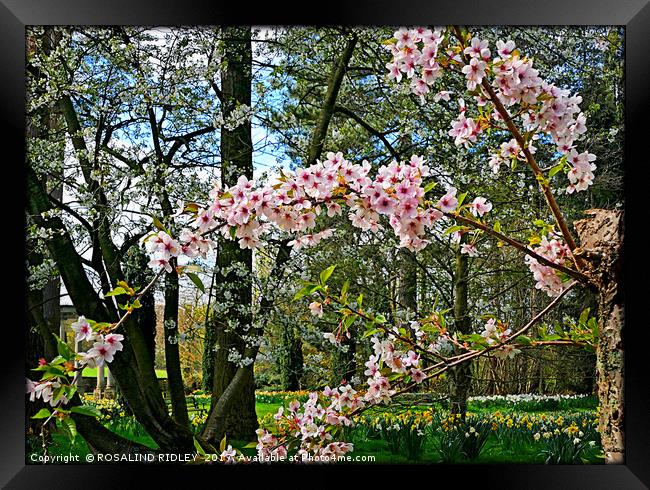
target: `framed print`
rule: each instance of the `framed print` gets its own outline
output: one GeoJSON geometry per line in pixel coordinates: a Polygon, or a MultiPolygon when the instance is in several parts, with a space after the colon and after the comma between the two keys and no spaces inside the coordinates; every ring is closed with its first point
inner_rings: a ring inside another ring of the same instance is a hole
{"type": "Polygon", "coordinates": [[[486,2],[471,5],[373,2],[322,5],[317,16],[270,5],[261,9],[194,1],[186,3],[1,0],[3,133],[6,137],[8,243],[19,250],[8,253],[8,313],[5,329],[0,483],[8,488],[100,486],[110,488],[131,483],[131,473],[187,484],[197,473],[211,479],[231,470],[242,478],[289,470],[295,483],[311,484],[314,471],[357,473],[363,478],[388,471],[409,485],[412,472],[449,476],[464,484],[511,488],[646,488],[650,487],[648,408],[643,258],[645,142],[650,8],[644,0],[613,6],[605,2],[486,2]]]}

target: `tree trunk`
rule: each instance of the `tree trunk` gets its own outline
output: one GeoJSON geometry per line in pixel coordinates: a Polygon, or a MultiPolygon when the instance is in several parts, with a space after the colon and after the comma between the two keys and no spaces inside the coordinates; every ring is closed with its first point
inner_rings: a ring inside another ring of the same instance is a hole
{"type": "Polygon", "coordinates": [[[286,391],[296,391],[300,389],[300,383],[303,372],[303,361],[302,344],[300,336],[290,322],[284,322],[281,337],[281,347],[280,368],[282,389],[286,391]]]}
{"type": "MultiPolygon", "coordinates": [[[[242,438],[233,435],[226,430],[236,420],[237,414],[233,413],[233,407],[239,404],[245,409],[255,411],[255,395],[254,388],[253,363],[237,367],[229,383],[223,387],[217,400],[213,395],[210,411],[201,438],[205,441],[214,445],[220,441],[224,435],[233,438],[242,438]]],[[[280,245],[276,255],[275,264],[269,279],[280,281],[284,272],[284,268],[290,257],[291,248],[287,244],[289,240],[285,240],[280,245]]],[[[261,298],[259,312],[259,331],[262,332],[270,316],[273,303],[269,293],[261,298]]],[[[255,430],[257,426],[257,418],[254,425],[248,422],[250,418],[248,417],[244,420],[239,420],[244,424],[234,428],[241,431],[246,430],[255,430]]],[[[243,356],[254,360],[258,351],[258,346],[247,346],[243,352],[243,356]]],[[[227,366],[234,366],[230,362],[227,366]]]]}
{"type": "MultiPolygon", "coordinates": [[[[465,334],[471,333],[471,320],[468,313],[468,256],[460,252],[460,243],[456,253],[454,293],[454,316],[453,331],[465,334]]],[[[449,383],[450,409],[452,414],[461,414],[463,420],[466,414],[468,393],[471,381],[471,362],[467,362],[450,369],[448,373],[449,383]]],[[[465,235],[461,240],[461,244],[464,243],[465,235]]]]}
{"type": "Polygon", "coordinates": [[[600,413],[598,427],[607,464],[625,464],[624,401],[624,345],[623,341],[624,307],[622,267],[623,219],[623,211],[595,209],[586,212],[592,217],[574,223],[582,246],[575,253],[588,261],[587,271],[598,288],[598,300],[599,332],[596,367],[600,413]]]}
{"type": "MultiPolygon", "coordinates": [[[[144,337],[144,341],[151,358],[155,359],[156,314],[155,309],[155,291],[152,289],[140,299],[141,306],[135,316],[135,319],[144,337]]],[[[154,277],[152,270],[147,264],[149,259],[142,248],[138,246],[132,246],[126,253],[125,281],[132,286],[148,284],[154,277]]]]}
{"type": "Polygon", "coordinates": [[[326,95],[322,106],[317,124],[312,135],[308,151],[307,160],[307,166],[315,164],[322,152],[327,134],[329,124],[333,115],[336,101],[347,67],[355,48],[358,39],[354,33],[349,33],[345,48],[334,65],[330,73],[326,95]]]}
{"type": "Polygon", "coordinates": [[[179,295],[179,280],[177,272],[174,270],[165,276],[165,299],[163,329],[165,338],[165,359],[172,411],[172,417],[179,425],[189,427],[189,420],[180,360],[180,355],[178,341],[179,328],[178,323],[179,295]]]}
{"type": "MultiPolygon", "coordinates": [[[[219,313],[213,311],[211,320],[207,324],[205,349],[204,356],[213,356],[212,406],[216,404],[234,379],[239,367],[228,358],[234,354],[244,357],[246,345],[241,336],[252,322],[252,250],[241,249],[237,241],[221,239],[215,271],[215,303],[221,308],[219,313]]],[[[221,73],[222,111],[225,121],[240,104],[251,105],[252,60],[251,33],[250,27],[229,27],[223,29],[225,67],[221,73]]],[[[219,443],[216,439],[227,433],[228,438],[254,440],[258,423],[255,408],[255,390],[252,364],[244,368],[230,392],[231,398],[227,404],[222,404],[226,411],[219,418],[219,427],[212,435],[210,442],[219,443]]],[[[223,187],[235,185],[239,176],[244,175],[251,180],[253,175],[251,123],[249,119],[232,130],[221,127],[221,179],[223,187]]]]}

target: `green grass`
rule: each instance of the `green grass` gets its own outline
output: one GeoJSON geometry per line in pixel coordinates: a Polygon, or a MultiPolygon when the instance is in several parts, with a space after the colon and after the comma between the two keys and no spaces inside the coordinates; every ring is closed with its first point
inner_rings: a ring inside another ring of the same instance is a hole
{"type": "Polygon", "coordinates": [[[269,414],[275,414],[282,405],[281,403],[261,403],[257,402],[256,405],[256,412],[259,419],[260,419],[269,414]]]}
{"type": "MultiPolygon", "coordinates": [[[[97,368],[91,368],[87,367],[83,369],[82,374],[83,377],[89,377],[96,378],[97,376],[97,368]]],[[[156,375],[158,379],[167,379],[167,375],[166,370],[162,369],[156,369],[156,375]]]]}
{"type": "MultiPolygon", "coordinates": [[[[396,454],[391,453],[387,441],[377,438],[365,437],[353,430],[350,442],[354,443],[353,456],[375,456],[375,463],[395,464],[436,463],[440,461],[440,456],[435,448],[439,435],[429,435],[425,442],[421,456],[418,460],[410,460],[404,449],[396,454]]],[[[504,463],[543,464],[546,458],[541,452],[541,446],[533,442],[514,445],[510,448],[500,444],[496,434],[492,433],[488,437],[479,457],[472,461],[458,461],[459,464],[495,464],[504,463]]],[[[62,432],[54,432],[52,436],[52,443],[48,450],[51,455],[59,454],[64,455],[68,454],[79,455],[82,462],[90,450],[80,434],[72,444],[62,432]]],[[[127,438],[151,447],[156,447],[155,442],[135,420],[126,418],[110,421],[109,428],[127,438]]],[[[256,403],[256,412],[259,419],[269,419],[283,405],[279,401],[274,403],[256,403]]],[[[426,406],[411,406],[407,407],[373,408],[371,412],[411,410],[415,411],[431,408],[426,406]]],[[[232,440],[228,442],[241,450],[246,454],[255,455],[254,448],[242,449],[251,441],[240,441],[232,440]]],[[[501,407],[491,408],[480,406],[471,411],[478,414],[488,414],[500,409],[502,413],[510,411],[501,407]]],[[[571,410],[560,413],[564,414],[594,413],[594,410],[576,406],[571,410]]],[[[207,412],[211,399],[197,399],[198,408],[207,412]]],[[[587,463],[596,464],[603,463],[601,459],[593,455],[587,463]]],[[[548,411],[548,417],[555,417],[561,412],[548,411]]],[[[527,413],[526,409],[516,411],[522,414],[527,413]]],[[[188,406],[191,410],[194,405],[190,402],[188,406]]]]}
{"type": "MultiPolygon", "coordinates": [[[[478,458],[472,461],[459,461],[455,464],[506,464],[510,463],[521,464],[544,464],[545,456],[540,453],[539,447],[532,444],[511,449],[504,449],[498,442],[496,436],[490,434],[485,445],[478,458]]],[[[387,442],[383,440],[371,440],[361,441],[355,440],[352,456],[375,456],[374,464],[426,464],[437,463],[441,460],[438,453],[433,447],[433,441],[429,440],[425,443],[425,447],[420,460],[409,460],[405,453],[392,454],[389,450],[387,442]]],[[[588,464],[602,464],[602,459],[592,458],[588,464]]]]}

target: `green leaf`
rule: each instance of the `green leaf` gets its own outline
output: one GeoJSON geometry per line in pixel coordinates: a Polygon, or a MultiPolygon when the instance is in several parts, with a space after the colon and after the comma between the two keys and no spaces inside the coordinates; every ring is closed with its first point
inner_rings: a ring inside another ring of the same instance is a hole
{"type": "Polygon", "coordinates": [[[236,237],[237,227],[235,226],[231,226],[229,230],[229,234],[232,239],[234,240],[236,237]]]}
{"type": "Polygon", "coordinates": [[[165,232],[165,233],[169,234],[168,230],[165,227],[158,217],[157,217],[154,215],[152,215],[153,223],[156,228],[160,230],[165,232]]]}
{"type": "Polygon", "coordinates": [[[356,315],[355,314],[351,314],[346,317],[344,321],[344,326],[345,330],[346,330],[353,324],[356,319],[356,315]]]}
{"type": "Polygon", "coordinates": [[[496,232],[500,233],[501,231],[501,226],[500,221],[496,221],[494,225],[493,226],[493,230],[496,232]]]}
{"type": "Polygon", "coordinates": [[[74,352],[70,349],[66,343],[61,340],[58,336],[54,335],[57,341],[57,350],[58,354],[68,360],[73,356],[74,356],[74,352]]]}
{"type": "Polygon", "coordinates": [[[523,345],[529,345],[532,343],[532,339],[530,337],[523,335],[521,335],[516,338],[517,342],[523,345]]]}
{"type": "Polygon", "coordinates": [[[66,417],[61,420],[62,425],[66,430],[70,436],[71,440],[74,441],[76,437],[77,433],[77,430],[75,421],[70,417],[66,417]]]}
{"type": "Polygon", "coordinates": [[[550,170],[548,176],[551,177],[552,177],[559,172],[564,168],[564,162],[562,161],[559,163],[550,170]]]}
{"type": "Polygon", "coordinates": [[[458,203],[457,207],[460,207],[464,201],[467,195],[467,192],[463,192],[458,198],[458,203]]]}
{"type": "Polygon", "coordinates": [[[320,281],[322,285],[325,285],[328,279],[329,279],[333,272],[336,267],[336,265],[332,265],[324,270],[320,273],[320,281]]]}
{"type": "Polygon", "coordinates": [[[375,321],[378,323],[384,323],[386,322],[386,318],[381,314],[379,314],[375,316],[375,321]]]}
{"type": "Polygon", "coordinates": [[[437,186],[437,182],[433,181],[434,182],[431,182],[424,187],[424,194],[425,194],[433,189],[437,186]]]}
{"type": "Polygon", "coordinates": [[[190,279],[197,287],[201,292],[205,293],[205,287],[198,275],[194,273],[189,273],[189,272],[186,274],[190,279]]]}
{"type": "Polygon", "coordinates": [[[346,280],[341,290],[341,297],[346,297],[348,289],[350,284],[349,280],[346,280]]]}
{"type": "Polygon", "coordinates": [[[585,308],[581,313],[579,319],[579,324],[585,324],[587,323],[590,311],[590,308],[585,308]]]}
{"type": "Polygon", "coordinates": [[[220,443],[220,450],[221,452],[225,451],[226,447],[227,439],[225,435],[224,436],[220,443]]]}
{"type": "Polygon", "coordinates": [[[90,405],[82,405],[76,406],[71,407],[70,412],[92,417],[97,417],[101,416],[101,412],[95,407],[90,405]]]}
{"type": "Polygon", "coordinates": [[[256,448],[258,443],[256,442],[251,442],[242,447],[245,449],[252,448],[256,448]]]}
{"type": "Polygon", "coordinates": [[[105,297],[116,296],[122,295],[127,293],[125,289],[122,287],[120,287],[118,286],[104,295],[105,297]]]}
{"type": "Polygon", "coordinates": [[[305,296],[322,289],[322,286],[318,285],[310,284],[308,284],[305,286],[296,293],[293,299],[295,301],[305,296]]]}
{"type": "Polygon", "coordinates": [[[206,452],[205,451],[196,438],[195,436],[193,439],[195,449],[198,451],[196,452],[202,456],[206,456],[206,452]]]}
{"type": "Polygon", "coordinates": [[[457,231],[464,229],[464,227],[459,225],[454,225],[447,229],[443,232],[443,235],[451,234],[457,231]]]}
{"type": "Polygon", "coordinates": [[[361,293],[358,297],[356,303],[358,308],[361,308],[363,300],[363,293],[361,293]]]}
{"type": "Polygon", "coordinates": [[[42,419],[47,418],[51,416],[51,414],[50,410],[46,408],[41,408],[35,415],[30,418],[35,419],[42,419]]]}
{"type": "Polygon", "coordinates": [[[380,332],[381,330],[377,328],[369,330],[368,330],[363,334],[362,338],[366,338],[371,336],[375,334],[380,332]]]}

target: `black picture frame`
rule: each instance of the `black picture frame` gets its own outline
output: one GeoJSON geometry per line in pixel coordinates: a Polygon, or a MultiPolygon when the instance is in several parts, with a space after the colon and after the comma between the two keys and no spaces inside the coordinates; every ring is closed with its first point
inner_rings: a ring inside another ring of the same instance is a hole
{"type": "MultiPolygon", "coordinates": [[[[0,406],[0,486],[8,488],[76,488],[88,486],[99,488],[132,487],[135,477],[155,487],[154,479],[165,481],[165,488],[174,484],[196,485],[196,476],[209,478],[216,484],[227,484],[213,472],[235,471],[241,477],[255,473],[253,484],[267,484],[266,475],[286,467],[259,466],[225,467],[219,466],[153,466],[140,463],[132,466],[69,465],[25,466],[24,407],[24,245],[25,102],[24,51],[26,25],[205,25],[216,24],[439,25],[452,23],[466,25],[625,25],[625,59],[625,178],[626,200],[625,268],[626,322],[624,332],[625,347],[626,459],[625,465],[565,466],[522,465],[494,465],[432,466],[403,468],[387,467],[396,476],[406,470],[409,483],[420,485],[443,485],[443,476],[455,478],[462,487],[536,489],[540,488],[635,489],[650,488],[650,393],[647,332],[648,325],[644,318],[644,297],[648,288],[638,287],[635,281],[646,282],[643,241],[645,209],[644,175],[650,159],[643,155],[649,140],[647,119],[650,82],[650,0],[573,0],[500,0],[480,3],[476,0],[436,2],[412,1],[405,4],[396,1],[330,2],[314,4],[311,14],[273,1],[262,6],[198,0],[100,1],[96,0],[0,0],[0,120],[3,149],[0,159],[4,172],[6,243],[12,243],[19,250],[7,254],[6,264],[16,267],[3,282],[8,286],[2,341],[0,388],[3,394],[0,406]],[[425,480],[410,480],[419,472],[425,480]],[[14,320],[8,315],[17,311],[14,320]]],[[[289,479],[281,479],[281,483],[292,485],[325,467],[291,466],[289,479]]],[[[371,482],[387,470],[374,465],[370,467],[345,467],[371,482]]],[[[340,466],[326,470],[337,472],[340,466]]]]}

